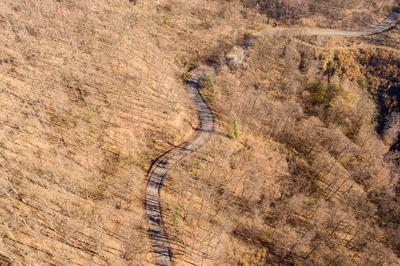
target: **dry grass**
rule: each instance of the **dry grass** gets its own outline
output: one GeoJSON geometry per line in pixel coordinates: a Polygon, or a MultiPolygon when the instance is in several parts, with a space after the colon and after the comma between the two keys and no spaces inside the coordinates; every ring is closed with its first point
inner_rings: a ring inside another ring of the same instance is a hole
{"type": "MultiPolygon", "coordinates": [[[[384,258],[389,263],[399,262],[388,243],[376,241],[388,236],[386,228],[376,222],[383,201],[373,202],[371,194],[383,189],[390,192],[378,195],[391,200],[390,168],[384,166],[383,156],[388,149],[374,132],[374,106],[367,91],[357,82],[367,73],[358,60],[366,60],[371,54],[358,58],[359,52],[344,53],[336,66],[344,75],[335,74],[331,81],[344,85],[338,96],[325,94],[319,106],[312,106],[306,85],[316,80],[325,80],[327,67],[333,61],[337,45],[351,45],[345,40],[303,40],[314,44],[306,47],[287,36],[270,36],[253,44],[249,50],[242,50],[243,37],[270,25],[272,21],[253,8],[243,6],[242,1],[184,0],[137,1],[136,5],[124,0],[110,1],[7,1],[0,2],[0,81],[0,164],[2,168],[0,210],[1,223],[0,262],[16,264],[140,265],[153,263],[147,233],[147,223],[142,206],[148,168],[155,157],[186,139],[197,124],[196,115],[180,79],[191,66],[208,61],[223,63],[228,59],[231,67],[223,66],[211,86],[202,90],[217,115],[218,128],[210,143],[176,167],[162,195],[168,232],[172,239],[177,264],[195,263],[213,265],[255,265],[284,263],[282,259],[300,264],[329,262],[346,265],[353,263],[373,264],[384,258]],[[324,49],[315,49],[314,45],[325,45],[324,49]],[[355,67],[360,71],[344,72],[355,67]]],[[[398,33],[389,34],[392,47],[398,47],[398,33]]],[[[313,18],[303,24],[326,23],[332,20],[313,18]]],[[[375,44],[383,41],[376,37],[362,42],[375,44]]]]}
{"type": "Polygon", "coordinates": [[[364,0],[333,0],[328,3],[323,0],[317,0],[313,1],[305,0],[291,0],[287,1],[273,0],[241,0],[249,6],[256,6],[270,18],[270,22],[276,24],[291,24],[323,27],[330,28],[355,28],[372,25],[377,21],[384,19],[391,10],[394,5],[395,0],[374,1],[364,0]]]}
{"type": "Polygon", "coordinates": [[[135,263],[148,257],[149,251],[146,232],[146,223],[142,205],[146,173],[152,159],[172,145],[180,143],[187,136],[194,121],[189,100],[183,86],[176,78],[175,54],[160,46],[171,44],[165,40],[159,41],[155,5],[140,3],[134,6],[127,1],[114,1],[112,5],[104,1],[43,1],[32,2],[3,1],[0,5],[1,29],[1,115],[1,165],[3,174],[1,178],[1,220],[2,242],[0,252],[14,263],[27,265],[48,264],[117,264],[135,263]]]}
{"type": "MultiPolygon", "coordinates": [[[[379,36],[365,39],[313,38],[314,45],[307,45],[283,34],[279,36],[268,36],[253,43],[240,67],[230,68],[224,63],[242,42],[240,37],[222,40],[203,53],[204,57],[223,63],[211,90],[203,88],[203,94],[212,105],[218,121],[217,131],[210,143],[186,160],[173,172],[163,194],[166,224],[174,243],[173,247],[177,265],[192,263],[202,265],[278,265],[293,263],[301,265],[376,265],[382,262],[395,265],[399,262],[396,240],[399,229],[392,224],[393,217],[383,215],[382,204],[390,204],[396,201],[395,194],[398,176],[391,170],[392,166],[386,159],[388,148],[375,132],[377,108],[373,100],[378,85],[388,84],[389,76],[399,78],[394,66],[398,53],[377,48],[373,45],[379,36]],[[316,105],[308,89],[309,84],[317,80],[328,87],[316,105]],[[241,132],[239,139],[231,138],[232,126],[237,119],[241,132]],[[350,48],[357,42],[360,48],[350,48]]],[[[247,22],[238,19],[236,25],[247,22]]],[[[393,39],[397,33],[388,33],[393,39]]]]}

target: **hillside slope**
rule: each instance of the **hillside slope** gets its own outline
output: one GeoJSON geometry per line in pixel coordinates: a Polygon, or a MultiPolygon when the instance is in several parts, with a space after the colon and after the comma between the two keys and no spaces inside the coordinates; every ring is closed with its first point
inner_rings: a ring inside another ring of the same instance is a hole
{"type": "Polygon", "coordinates": [[[0,51],[0,106],[1,136],[0,163],[2,171],[1,182],[1,239],[0,252],[5,263],[28,265],[50,264],[63,265],[121,265],[135,262],[148,256],[149,250],[143,207],[143,199],[147,171],[153,158],[186,137],[192,125],[196,123],[186,91],[176,76],[177,68],[173,55],[168,53],[166,40],[162,44],[155,34],[160,32],[151,17],[156,8],[152,3],[135,6],[126,1],[61,1],[42,0],[38,1],[0,1],[1,46],[0,51]]]}
{"type": "Polygon", "coordinates": [[[267,15],[267,17],[276,23],[299,24],[329,28],[357,28],[361,26],[370,26],[382,19],[390,12],[395,0],[376,1],[362,0],[334,0],[329,2],[322,0],[311,1],[307,0],[291,0],[287,1],[277,0],[242,0],[242,2],[249,6],[255,6],[259,8],[261,12],[267,15]]]}
{"type": "MultiPolygon", "coordinates": [[[[201,56],[192,59],[219,63],[222,67],[215,77],[208,77],[202,92],[213,108],[218,126],[209,144],[185,160],[172,172],[163,194],[166,223],[176,264],[221,265],[332,265],[398,265],[400,251],[398,243],[399,229],[397,225],[399,176],[398,151],[391,151],[385,138],[377,132],[379,113],[378,88],[389,85],[392,92],[398,89],[397,61],[399,57],[398,46],[393,42],[393,49],[380,49],[371,44],[383,37],[354,38],[332,37],[311,37],[304,43],[289,31],[278,32],[274,30],[258,39],[250,34],[251,28],[241,38],[221,39],[201,56]],[[359,47],[352,48],[352,43],[358,43],[359,47]],[[306,45],[310,41],[317,45],[306,45]]],[[[387,131],[398,134],[398,124],[393,124],[387,131]]],[[[397,32],[387,34],[386,40],[396,39],[397,32]]],[[[244,7],[241,12],[250,11],[244,7]]]]}
{"type": "Polygon", "coordinates": [[[161,194],[161,206],[174,264],[179,265],[356,265],[399,265],[399,216],[398,154],[396,149],[398,88],[399,29],[379,36],[358,38],[293,36],[288,33],[267,31],[277,24],[352,28],[377,22],[388,14],[392,1],[355,1],[333,2],[325,8],[319,8],[327,1],[302,1],[305,11],[292,19],[291,13],[276,17],[265,3],[290,4],[285,10],[293,10],[297,1],[187,0],[87,1],[65,0],[16,1],[6,0],[0,3],[0,163],[2,170],[0,208],[0,265],[154,265],[144,201],[148,170],[157,157],[192,137],[200,122],[184,82],[198,66],[216,63],[220,66],[216,74],[203,76],[200,92],[213,110],[216,126],[209,143],[179,162],[169,174],[161,194]],[[261,30],[267,30],[261,39],[252,34],[261,30]],[[380,49],[376,46],[390,46],[391,50],[380,49]],[[356,17],[358,7],[366,7],[356,17]]]}

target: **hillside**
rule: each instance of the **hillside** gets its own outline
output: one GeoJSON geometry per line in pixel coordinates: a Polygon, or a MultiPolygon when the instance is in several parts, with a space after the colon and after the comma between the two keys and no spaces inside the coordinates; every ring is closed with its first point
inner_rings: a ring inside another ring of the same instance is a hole
{"type": "Polygon", "coordinates": [[[267,15],[270,21],[274,23],[297,24],[312,26],[316,26],[332,28],[356,28],[362,26],[370,26],[382,19],[391,11],[395,1],[390,0],[386,1],[352,0],[336,0],[327,2],[323,0],[310,1],[308,0],[290,0],[286,1],[278,0],[241,0],[245,5],[257,7],[262,13],[267,15]]]}
{"type": "MultiPolygon", "coordinates": [[[[315,51],[284,38],[276,39],[266,38],[255,42],[253,48],[245,62],[245,69],[239,68],[233,71],[226,66],[218,73],[212,90],[204,92],[218,115],[218,135],[213,136],[209,144],[179,166],[179,170],[173,171],[165,197],[169,203],[165,208],[170,210],[170,234],[176,237],[176,249],[184,254],[178,261],[190,260],[197,261],[202,260],[211,265],[228,265],[237,263],[241,265],[284,265],[293,263],[303,265],[380,265],[382,259],[390,265],[398,264],[398,195],[398,152],[389,152],[390,142],[384,142],[376,132],[376,116],[377,108],[367,86],[363,89],[360,84],[369,84],[371,90],[376,89],[367,79],[377,79],[364,72],[365,57],[386,59],[386,52],[364,50],[344,52],[331,49],[324,51],[315,51]],[[324,66],[334,64],[334,73],[329,82],[324,66]],[[259,69],[256,73],[248,69],[259,69]]],[[[385,132],[399,132],[398,124],[391,127],[385,126],[385,132]]],[[[379,80],[379,86],[386,84],[388,80],[379,80]]]]}
{"type": "Polygon", "coordinates": [[[192,107],[181,82],[176,79],[177,66],[172,53],[168,53],[166,41],[160,48],[157,26],[154,21],[145,19],[156,12],[153,4],[142,4],[140,11],[127,1],[114,1],[112,5],[105,1],[44,1],[2,1],[0,5],[1,49],[0,57],[1,94],[0,101],[1,139],[0,162],[3,174],[1,178],[1,227],[2,239],[0,251],[4,260],[23,265],[55,264],[60,265],[107,265],[115,263],[121,265],[148,257],[149,246],[147,241],[146,222],[142,206],[147,171],[153,158],[171,146],[184,140],[193,123],[192,107]]]}
{"type": "Polygon", "coordinates": [[[148,222],[165,226],[166,242],[174,265],[400,265],[400,178],[400,93],[400,27],[377,35],[354,37],[301,35],[296,28],[357,29],[377,24],[390,14],[395,1],[272,1],[235,0],[83,1],[67,0],[13,1],[5,0],[0,3],[0,109],[0,165],[2,169],[0,213],[0,265],[155,265],[155,256],[148,222]],[[158,157],[174,150],[185,154],[162,166],[169,170],[160,193],[160,220],[152,220],[146,213],[145,198],[158,157]],[[198,86],[205,103],[213,112],[213,125],[205,125],[199,107],[190,92],[198,86]],[[197,145],[187,146],[191,139],[204,138],[197,145]],[[216,71],[201,72],[207,65],[215,67],[216,71]]]}

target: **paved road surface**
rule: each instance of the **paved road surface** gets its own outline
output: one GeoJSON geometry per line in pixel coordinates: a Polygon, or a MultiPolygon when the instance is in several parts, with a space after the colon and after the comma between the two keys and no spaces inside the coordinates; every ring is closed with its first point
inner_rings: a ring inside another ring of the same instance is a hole
{"type": "Polygon", "coordinates": [[[389,30],[395,27],[399,22],[400,17],[400,13],[394,13],[389,16],[383,21],[376,25],[371,27],[355,30],[326,29],[322,28],[293,27],[292,28],[276,27],[261,31],[255,34],[257,36],[261,36],[266,34],[277,33],[283,33],[291,35],[307,35],[330,36],[341,36],[354,37],[361,36],[378,34],[389,30]]]}
{"type": "Polygon", "coordinates": [[[171,254],[169,248],[168,238],[165,232],[162,219],[160,205],[160,191],[164,179],[168,172],[177,162],[198,149],[208,141],[210,134],[214,129],[214,122],[212,112],[202,97],[199,92],[199,83],[200,79],[204,73],[216,71],[210,67],[201,67],[196,69],[187,83],[187,88],[199,114],[200,126],[196,133],[195,137],[182,145],[171,150],[157,159],[153,164],[148,175],[148,183],[146,191],[145,202],[146,210],[149,222],[149,232],[153,247],[156,259],[156,265],[164,266],[171,265],[171,254]]]}

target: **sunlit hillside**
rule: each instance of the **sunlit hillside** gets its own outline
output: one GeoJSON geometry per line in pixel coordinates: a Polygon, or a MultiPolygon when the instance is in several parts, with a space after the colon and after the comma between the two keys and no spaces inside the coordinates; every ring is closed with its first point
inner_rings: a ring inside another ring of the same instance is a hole
{"type": "Polygon", "coordinates": [[[400,265],[400,154],[400,30],[396,23],[375,35],[337,35],[327,29],[346,30],[372,27],[400,8],[397,1],[225,0],[134,0],[96,1],[58,0],[18,1],[2,0],[0,4],[0,176],[0,265],[155,265],[157,254],[148,223],[156,223],[165,228],[167,239],[162,243],[170,250],[166,256],[175,265],[400,265]],[[160,220],[147,216],[145,202],[149,174],[158,163],[169,170],[160,187],[160,220]],[[215,73],[205,73],[199,80],[201,97],[213,112],[213,132],[201,132],[202,116],[186,81],[207,65],[216,68],[215,73]],[[186,154],[177,161],[159,163],[156,158],[180,147],[186,154]],[[188,152],[183,147],[202,134],[210,134],[204,145],[188,152]],[[315,34],[300,34],[311,26],[315,34]]]}

